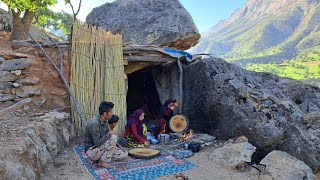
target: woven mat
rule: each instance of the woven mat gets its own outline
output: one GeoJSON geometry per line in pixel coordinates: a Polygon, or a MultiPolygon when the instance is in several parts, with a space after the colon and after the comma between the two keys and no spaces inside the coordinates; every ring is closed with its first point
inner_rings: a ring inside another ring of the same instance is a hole
{"type": "Polygon", "coordinates": [[[177,159],[173,157],[170,153],[162,149],[161,150],[161,155],[155,158],[147,160],[138,159],[134,159],[129,157],[125,160],[119,161],[115,161],[110,163],[114,168],[105,168],[100,166],[88,159],[89,158],[85,155],[83,146],[76,146],[74,150],[86,168],[88,172],[92,175],[92,177],[98,180],[109,180],[124,179],[145,180],[154,179],[189,170],[198,167],[197,165],[185,159],[177,159]]]}

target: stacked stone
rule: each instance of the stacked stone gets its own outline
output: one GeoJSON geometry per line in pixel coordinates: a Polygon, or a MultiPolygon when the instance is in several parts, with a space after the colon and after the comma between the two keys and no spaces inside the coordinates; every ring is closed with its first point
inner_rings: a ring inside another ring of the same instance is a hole
{"type": "Polygon", "coordinates": [[[36,77],[28,76],[26,69],[31,66],[31,61],[21,54],[17,53],[11,53],[13,54],[0,56],[0,102],[14,101],[19,100],[26,98],[35,96],[40,95],[40,91],[37,87],[33,86],[39,83],[40,79],[36,77]]]}

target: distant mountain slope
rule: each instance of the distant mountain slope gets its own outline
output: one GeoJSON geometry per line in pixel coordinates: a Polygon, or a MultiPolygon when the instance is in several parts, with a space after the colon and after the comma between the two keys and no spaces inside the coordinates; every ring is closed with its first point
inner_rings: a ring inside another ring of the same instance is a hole
{"type": "Polygon", "coordinates": [[[316,0],[248,0],[244,6],[233,13],[229,19],[222,21],[207,32],[203,34],[198,45],[190,50],[194,53],[210,53],[217,57],[221,57],[240,65],[245,66],[249,63],[259,63],[280,62],[294,58],[300,52],[311,49],[320,45],[320,1],[316,0]]]}

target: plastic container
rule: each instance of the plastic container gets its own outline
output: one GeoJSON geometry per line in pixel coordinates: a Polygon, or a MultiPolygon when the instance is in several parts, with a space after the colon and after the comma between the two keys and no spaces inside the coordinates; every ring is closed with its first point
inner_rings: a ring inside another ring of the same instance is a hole
{"type": "Polygon", "coordinates": [[[152,132],[147,132],[146,136],[148,141],[150,141],[151,139],[155,139],[154,138],[151,133],[152,132]]]}
{"type": "Polygon", "coordinates": [[[183,144],[183,148],[184,150],[188,150],[189,149],[189,145],[190,144],[187,143],[183,144]]]}
{"type": "Polygon", "coordinates": [[[151,144],[156,145],[154,144],[158,144],[159,141],[156,139],[151,139],[151,144]]]}
{"type": "Polygon", "coordinates": [[[168,134],[160,134],[159,133],[158,138],[161,144],[168,143],[170,140],[170,135],[168,134]]]}

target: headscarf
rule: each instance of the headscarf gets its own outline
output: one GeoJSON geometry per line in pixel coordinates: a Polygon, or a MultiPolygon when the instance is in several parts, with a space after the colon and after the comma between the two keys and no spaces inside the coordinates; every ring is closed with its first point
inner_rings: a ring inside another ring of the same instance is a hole
{"type": "Polygon", "coordinates": [[[170,116],[170,117],[166,117],[164,113],[168,110],[168,106],[170,103],[174,103],[177,101],[174,99],[168,99],[168,101],[167,99],[163,105],[162,104],[161,110],[159,114],[159,119],[161,118],[165,118],[167,122],[168,121],[169,121],[170,118],[173,114],[172,112],[170,116]]]}
{"type": "Polygon", "coordinates": [[[131,127],[131,125],[135,124],[137,129],[138,134],[141,136],[143,136],[143,125],[142,127],[143,122],[139,120],[139,118],[144,111],[143,109],[139,109],[135,111],[131,114],[131,115],[128,120],[128,122],[125,128],[128,129],[126,128],[130,129],[131,127]]]}

